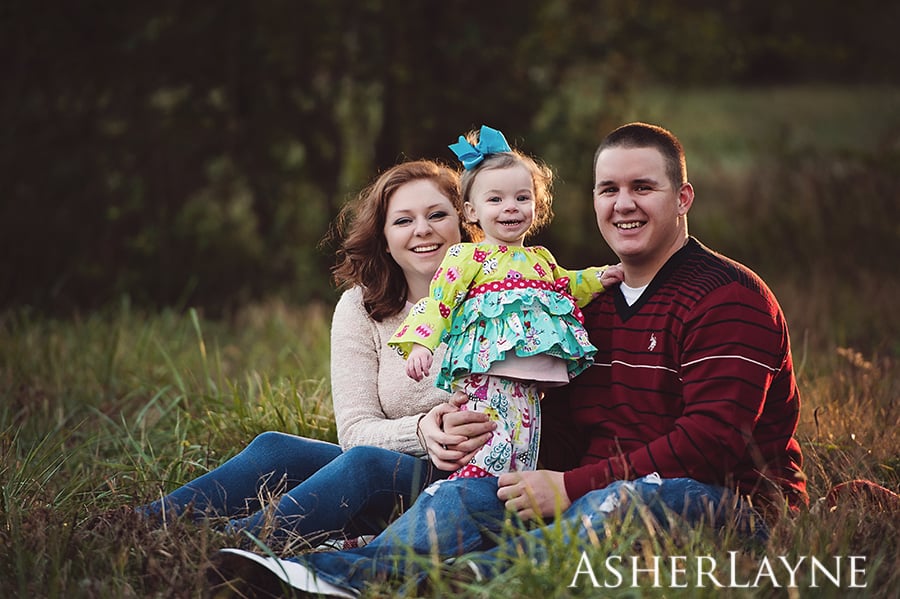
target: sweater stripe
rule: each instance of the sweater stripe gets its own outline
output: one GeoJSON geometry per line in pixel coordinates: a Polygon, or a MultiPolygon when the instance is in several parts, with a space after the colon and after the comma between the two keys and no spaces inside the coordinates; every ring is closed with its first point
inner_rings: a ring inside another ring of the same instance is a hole
{"type": "Polygon", "coordinates": [[[684,366],[690,366],[710,360],[721,359],[735,359],[744,360],[762,367],[772,372],[777,372],[778,369],[774,368],[762,363],[744,356],[738,355],[717,355],[715,356],[709,356],[684,363],[684,366]]]}
{"type": "Polygon", "coordinates": [[[592,367],[604,366],[609,367],[613,364],[618,364],[630,367],[631,368],[638,368],[655,369],[666,370],[677,374],[677,370],[663,366],[658,366],[643,364],[636,364],[623,361],[619,360],[615,360],[609,363],[594,363],[592,367]]]}

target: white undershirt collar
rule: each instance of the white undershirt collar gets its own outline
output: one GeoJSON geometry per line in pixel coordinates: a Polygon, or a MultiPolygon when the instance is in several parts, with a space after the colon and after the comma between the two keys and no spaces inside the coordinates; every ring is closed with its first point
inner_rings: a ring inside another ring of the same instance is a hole
{"type": "Polygon", "coordinates": [[[638,287],[631,287],[622,282],[620,285],[620,289],[625,299],[626,303],[630,306],[634,304],[646,289],[649,285],[645,285],[638,287]]]}

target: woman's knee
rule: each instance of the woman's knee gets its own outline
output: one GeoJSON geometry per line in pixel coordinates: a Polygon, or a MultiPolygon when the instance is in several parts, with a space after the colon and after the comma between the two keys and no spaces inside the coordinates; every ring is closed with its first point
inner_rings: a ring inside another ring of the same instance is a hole
{"type": "Polygon", "coordinates": [[[275,431],[267,431],[257,435],[244,451],[255,453],[259,452],[266,453],[280,453],[288,443],[295,438],[291,435],[275,431]]]}
{"type": "Polygon", "coordinates": [[[404,457],[409,457],[402,454],[381,448],[366,446],[355,446],[345,451],[341,457],[344,467],[360,476],[375,477],[385,480],[392,475],[397,473],[399,469],[403,467],[404,457]]]}
{"type": "Polygon", "coordinates": [[[256,436],[244,451],[255,456],[262,455],[276,457],[288,463],[298,457],[304,460],[315,462],[318,468],[341,454],[340,446],[327,442],[275,431],[266,431],[256,436]]]}

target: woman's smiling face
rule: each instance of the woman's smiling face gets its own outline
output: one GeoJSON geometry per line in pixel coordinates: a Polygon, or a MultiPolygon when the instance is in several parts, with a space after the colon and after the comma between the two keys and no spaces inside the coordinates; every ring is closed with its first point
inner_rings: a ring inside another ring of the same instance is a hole
{"type": "Polygon", "coordinates": [[[388,201],[384,231],[388,251],[404,273],[408,283],[425,278],[430,281],[449,247],[461,241],[459,216],[450,199],[445,196],[433,181],[426,179],[410,181],[395,190],[388,201]]]}

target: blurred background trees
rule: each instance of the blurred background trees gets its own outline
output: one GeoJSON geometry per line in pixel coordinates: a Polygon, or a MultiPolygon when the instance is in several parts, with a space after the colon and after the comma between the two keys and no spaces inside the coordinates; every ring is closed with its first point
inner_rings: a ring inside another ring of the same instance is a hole
{"type": "MultiPolygon", "coordinates": [[[[380,170],[404,158],[434,157],[454,164],[446,144],[484,122],[504,131],[515,145],[548,161],[558,174],[555,223],[539,240],[552,245],[561,261],[577,266],[610,258],[598,245],[588,195],[592,149],[606,131],[624,121],[654,115],[686,140],[712,123],[676,121],[677,106],[640,112],[636,98],[655,86],[675,92],[712,86],[746,89],[791,84],[891,85],[900,83],[894,28],[900,21],[900,5],[863,0],[853,6],[834,0],[783,3],[742,0],[535,0],[499,1],[283,0],[194,3],[170,0],[130,3],[90,0],[74,3],[11,0],[0,7],[0,59],[4,73],[0,106],[0,308],[25,304],[50,312],[93,309],[127,296],[142,306],[201,306],[215,312],[275,294],[297,303],[334,297],[328,276],[332,253],[316,246],[341,205],[380,170]]],[[[900,135],[896,119],[861,155],[827,153],[819,163],[783,137],[759,154],[780,160],[752,164],[749,170],[766,168],[771,204],[759,204],[743,178],[708,169],[711,185],[705,195],[728,194],[744,225],[766,224],[738,244],[739,226],[712,210],[705,233],[735,252],[755,252],[762,267],[789,249],[803,260],[814,260],[847,206],[842,191],[866,180],[867,217],[876,233],[861,250],[897,256],[897,160],[900,135]],[[794,197],[810,186],[825,197],[825,213],[815,202],[799,213],[779,193],[794,197]],[[794,152],[803,176],[781,160],[794,152]],[[827,177],[816,178],[821,164],[827,164],[827,177]]],[[[716,150],[688,145],[689,158],[715,164],[716,150]]],[[[849,231],[836,241],[855,243],[849,231]]]]}

